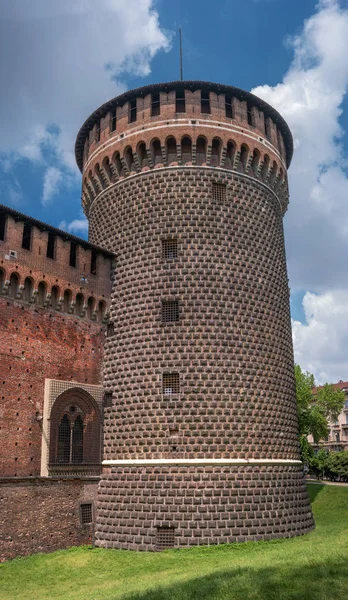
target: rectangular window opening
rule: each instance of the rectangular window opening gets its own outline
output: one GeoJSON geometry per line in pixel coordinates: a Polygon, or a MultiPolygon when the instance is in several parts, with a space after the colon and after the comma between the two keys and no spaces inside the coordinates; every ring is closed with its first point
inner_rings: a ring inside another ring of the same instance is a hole
{"type": "Polygon", "coordinates": [[[69,266],[74,267],[76,267],[76,260],[77,248],[77,244],[73,242],[71,242],[70,245],[70,251],[69,262],[69,266]]]}
{"type": "Polygon", "coordinates": [[[182,113],[186,112],[185,95],[185,90],[178,90],[180,91],[176,91],[176,113],[182,113]]]}
{"type": "Polygon", "coordinates": [[[173,260],[177,258],[177,250],[178,246],[177,243],[177,239],[173,238],[168,238],[170,239],[166,239],[162,240],[162,258],[165,260],[173,260]]]}
{"type": "Polygon", "coordinates": [[[96,275],[97,273],[97,254],[95,250],[92,250],[91,253],[90,274],[96,275]]]}
{"type": "Polygon", "coordinates": [[[221,203],[225,201],[226,201],[227,189],[227,185],[222,183],[217,183],[213,182],[212,187],[212,199],[216,202],[221,203]]]}
{"type": "Polygon", "coordinates": [[[108,323],[107,326],[107,337],[110,337],[114,335],[114,323],[108,323]]]}
{"type": "Polygon", "coordinates": [[[103,402],[103,407],[108,408],[112,406],[112,402],[113,396],[112,392],[106,392],[104,393],[103,402]]]}
{"type": "Polygon", "coordinates": [[[5,231],[7,216],[5,213],[0,213],[0,240],[2,240],[2,242],[5,238],[5,231]]]}
{"type": "Polygon", "coordinates": [[[115,108],[115,112],[112,116],[111,121],[111,132],[116,131],[117,121],[116,113],[116,109],[115,108]]]}
{"type": "Polygon", "coordinates": [[[89,524],[93,522],[92,503],[88,503],[84,504],[81,504],[80,507],[81,521],[81,525],[89,524]]]}
{"type": "Polygon", "coordinates": [[[23,229],[22,242],[22,248],[28,250],[30,250],[31,246],[32,226],[30,224],[24,223],[23,229]]]}
{"type": "Polygon", "coordinates": [[[160,94],[158,93],[154,94],[152,94],[151,99],[151,116],[156,116],[160,115],[160,94]]]}
{"type": "Polygon", "coordinates": [[[253,126],[253,121],[251,108],[248,104],[247,107],[247,117],[248,125],[253,126]]]}
{"type": "Polygon", "coordinates": [[[171,300],[169,301],[162,301],[162,323],[167,323],[179,321],[179,304],[178,300],[171,300]]]}
{"type": "Polygon", "coordinates": [[[46,254],[47,258],[54,259],[55,257],[55,245],[56,237],[52,232],[48,232],[47,250],[46,254]]]}
{"type": "Polygon", "coordinates": [[[98,142],[100,141],[100,128],[99,124],[96,125],[95,134],[95,141],[98,142]]]}
{"type": "Polygon", "coordinates": [[[174,527],[157,527],[156,538],[156,550],[159,551],[165,550],[174,547],[175,541],[175,531],[174,527]]]}
{"type": "Polygon", "coordinates": [[[201,112],[204,114],[210,114],[210,99],[209,92],[201,91],[201,112]]]}
{"type": "Polygon", "coordinates": [[[137,111],[136,102],[136,98],[129,101],[129,123],[134,122],[136,121],[137,117],[137,111]]]}
{"type": "Polygon", "coordinates": [[[180,393],[179,374],[180,373],[165,373],[163,374],[162,385],[162,391],[165,396],[177,395],[180,393]]]}
{"type": "Polygon", "coordinates": [[[232,101],[232,100],[231,96],[225,96],[225,107],[226,117],[229,118],[233,118],[232,101]]]}

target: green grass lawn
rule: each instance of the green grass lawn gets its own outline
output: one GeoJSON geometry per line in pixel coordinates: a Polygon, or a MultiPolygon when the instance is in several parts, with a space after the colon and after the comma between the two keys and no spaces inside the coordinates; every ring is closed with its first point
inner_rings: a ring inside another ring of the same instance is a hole
{"type": "Polygon", "coordinates": [[[126,551],[94,549],[87,547],[75,548],[46,555],[42,554],[15,560],[0,565],[0,600],[43,600],[112,600],[116,599],[131,600],[255,600],[259,599],[272,600],[340,600],[348,598],[348,487],[325,486],[317,484],[308,486],[316,521],[316,530],[306,536],[280,541],[237,544],[167,551],[160,553],[138,553],[126,551]]]}

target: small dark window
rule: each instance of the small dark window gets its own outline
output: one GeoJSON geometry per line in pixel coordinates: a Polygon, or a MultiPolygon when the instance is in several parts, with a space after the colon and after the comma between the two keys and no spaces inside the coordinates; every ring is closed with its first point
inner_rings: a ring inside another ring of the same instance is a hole
{"type": "Polygon", "coordinates": [[[162,391],[164,396],[176,395],[180,393],[179,377],[179,373],[165,373],[163,374],[162,385],[162,391]]]}
{"type": "Polygon", "coordinates": [[[113,396],[112,392],[106,392],[104,393],[103,402],[103,407],[106,408],[110,407],[112,406],[112,402],[113,396]]]}
{"type": "Polygon", "coordinates": [[[4,240],[5,238],[5,231],[7,215],[4,213],[0,213],[0,240],[4,240]]]}
{"type": "Polygon", "coordinates": [[[55,259],[55,245],[56,237],[52,232],[48,232],[47,252],[46,254],[47,258],[55,259]]]}
{"type": "Polygon", "coordinates": [[[166,260],[172,260],[177,258],[177,239],[172,238],[174,239],[166,239],[162,240],[162,258],[166,260]]]}
{"type": "Polygon", "coordinates": [[[107,326],[107,337],[110,337],[114,335],[114,323],[108,323],[107,326]]]}
{"type": "Polygon", "coordinates": [[[137,117],[136,98],[129,101],[129,123],[134,122],[136,121],[137,117]]]}
{"type": "Polygon", "coordinates": [[[156,534],[156,551],[160,551],[175,547],[174,546],[175,540],[174,527],[158,527],[156,534]]]}
{"type": "Polygon", "coordinates": [[[70,249],[69,266],[74,267],[76,267],[76,258],[77,244],[73,242],[71,242],[70,245],[70,249]]]}
{"type": "Polygon", "coordinates": [[[179,304],[178,300],[173,300],[169,301],[162,301],[162,323],[167,323],[174,322],[179,320],[179,304]]]}
{"type": "Polygon", "coordinates": [[[82,525],[89,524],[93,522],[92,503],[88,503],[84,504],[81,504],[80,508],[81,524],[82,525]]]}
{"type": "Polygon", "coordinates": [[[100,128],[99,124],[96,124],[95,131],[95,141],[98,142],[100,141],[100,128]]]}
{"type": "Polygon", "coordinates": [[[210,101],[209,90],[208,92],[204,91],[201,91],[201,112],[205,114],[210,114],[210,101]]]}
{"type": "Polygon", "coordinates": [[[265,116],[265,130],[266,136],[271,142],[272,140],[272,135],[271,131],[270,120],[265,116]]]}
{"type": "Polygon", "coordinates": [[[231,96],[227,96],[226,94],[225,99],[225,107],[226,117],[231,118],[233,118],[232,104],[232,100],[231,96]]]}
{"type": "Polygon", "coordinates": [[[31,244],[32,226],[26,223],[25,223],[23,227],[22,244],[22,248],[28,250],[30,250],[31,246],[31,244]]]}
{"type": "Polygon", "coordinates": [[[212,187],[212,196],[213,200],[219,203],[224,202],[226,199],[226,192],[227,188],[226,184],[218,183],[213,182],[212,187]]]}
{"type": "Polygon", "coordinates": [[[251,108],[248,104],[247,107],[247,115],[248,125],[253,126],[253,121],[251,108]]]}
{"type": "Polygon", "coordinates": [[[116,109],[115,108],[115,112],[112,116],[111,121],[111,131],[116,131],[117,121],[116,113],[116,109]]]}
{"type": "Polygon", "coordinates": [[[151,116],[156,116],[160,115],[160,94],[158,93],[154,94],[152,94],[151,99],[151,116]]]}
{"type": "Polygon", "coordinates": [[[180,91],[176,91],[176,113],[182,113],[186,112],[185,97],[185,90],[178,90],[180,91]]]}
{"type": "Polygon", "coordinates": [[[91,253],[91,259],[90,270],[91,274],[96,275],[97,271],[97,254],[95,250],[92,250],[91,253]]]}

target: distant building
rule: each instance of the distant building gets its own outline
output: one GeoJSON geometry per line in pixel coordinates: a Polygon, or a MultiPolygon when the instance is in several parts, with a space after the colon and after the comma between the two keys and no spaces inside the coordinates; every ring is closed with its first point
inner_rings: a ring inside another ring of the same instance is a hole
{"type": "MultiPolygon", "coordinates": [[[[340,381],[332,385],[337,389],[342,390],[345,394],[345,405],[336,422],[329,422],[329,434],[327,439],[320,441],[320,447],[323,447],[329,451],[337,451],[348,450],[348,381],[338,380],[340,381]]],[[[314,444],[312,436],[308,436],[308,441],[317,448],[319,446],[314,444]]],[[[313,388],[314,396],[321,387],[321,386],[313,388]]]]}

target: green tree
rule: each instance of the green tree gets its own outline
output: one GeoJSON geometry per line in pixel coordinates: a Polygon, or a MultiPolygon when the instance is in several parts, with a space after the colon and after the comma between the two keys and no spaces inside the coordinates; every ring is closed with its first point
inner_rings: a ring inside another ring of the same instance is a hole
{"type": "Polygon", "coordinates": [[[319,389],[315,396],[312,391],[315,386],[314,376],[307,372],[302,372],[300,365],[295,365],[296,392],[299,427],[300,442],[302,459],[306,464],[310,463],[312,455],[311,448],[307,440],[307,435],[312,435],[315,444],[328,436],[328,423],[336,421],[344,406],[345,396],[343,392],[332,385],[327,383],[319,389]]]}

